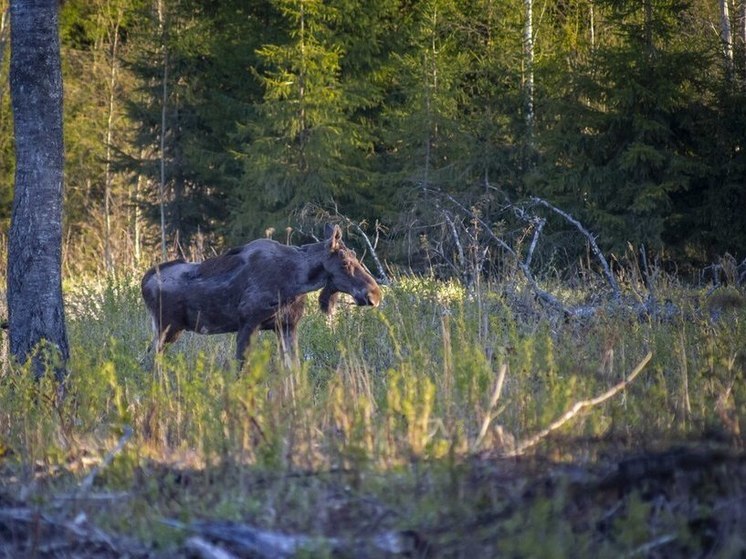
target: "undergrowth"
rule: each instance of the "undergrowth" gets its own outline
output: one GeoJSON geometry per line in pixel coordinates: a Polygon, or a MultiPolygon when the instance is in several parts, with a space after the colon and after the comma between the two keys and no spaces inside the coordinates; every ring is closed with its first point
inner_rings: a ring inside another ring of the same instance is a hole
{"type": "MultiPolygon", "coordinates": [[[[529,451],[557,463],[595,464],[609,454],[659,448],[706,438],[733,447],[741,444],[740,427],[746,419],[744,371],[746,330],[743,309],[729,310],[715,319],[698,291],[670,285],[665,293],[678,310],[664,319],[641,317],[609,305],[588,318],[567,320],[545,311],[524,292],[495,285],[470,293],[458,284],[404,276],[385,289],[384,304],[375,310],[343,304],[329,320],[310,304],[299,331],[301,368],[287,371],[282,365],[274,335],[264,332],[255,338],[247,365],[237,371],[232,337],[185,334],[160,357],[147,353],[151,334],[137,284],[127,279],[66,286],[71,359],[63,396],[50,378],[37,383],[23,367],[9,367],[0,379],[0,488],[45,506],[57,495],[78,492],[87,475],[98,492],[125,492],[126,497],[98,511],[100,525],[166,547],[183,537],[158,519],[220,518],[322,534],[331,526],[359,530],[361,526],[456,526],[457,532],[473,530],[463,518],[503,512],[506,521],[485,534],[477,530],[471,545],[479,556],[487,550],[514,557],[587,555],[616,556],[639,548],[661,531],[682,530],[674,510],[663,528],[650,525],[650,504],[636,493],[608,523],[608,539],[580,529],[562,514],[568,507],[564,490],[534,500],[520,511],[510,508],[512,489],[483,487],[473,464],[475,459],[497,464],[515,445],[548,425],[578,401],[592,398],[620,382],[649,351],[654,356],[639,378],[612,399],[581,414],[529,451]],[[120,440],[123,447],[111,463],[94,471],[120,440]],[[504,367],[504,383],[497,399],[496,384],[504,367]]],[[[451,532],[438,540],[445,555],[463,553],[451,532]]],[[[89,511],[91,506],[81,497],[72,508],[89,511]]]]}

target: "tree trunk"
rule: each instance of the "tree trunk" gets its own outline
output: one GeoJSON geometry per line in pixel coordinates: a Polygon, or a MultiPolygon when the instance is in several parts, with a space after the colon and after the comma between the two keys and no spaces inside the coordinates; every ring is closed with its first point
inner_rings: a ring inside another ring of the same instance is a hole
{"type": "MultiPolygon", "coordinates": [[[[741,34],[741,49],[742,63],[746,58],[746,0],[741,0],[741,13],[740,24],[741,26],[740,30],[741,34]]],[[[743,64],[743,68],[744,74],[741,78],[746,84],[746,64],[743,64]]]]}
{"type": "MultiPolygon", "coordinates": [[[[6,49],[5,50],[8,35],[9,9],[2,7],[0,10],[0,71],[2,70],[3,66],[4,57],[6,49]]],[[[0,86],[0,106],[3,100],[4,88],[0,86]]]]}
{"type": "Polygon", "coordinates": [[[58,26],[59,0],[11,0],[11,40],[10,85],[14,122],[16,162],[14,195],[11,225],[9,233],[7,290],[11,354],[22,364],[31,357],[33,372],[38,377],[51,367],[59,381],[63,377],[69,353],[64,317],[61,283],[61,264],[63,173],[62,83],[58,26]]]}
{"type": "Polygon", "coordinates": [[[733,42],[730,18],[730,12],[728,0],[720,0],[721,32],[721,39],[723,46],[723,51],[728,79],[732,77],[734,60],[733,49],[733,42]]]}
{"type": "Polygon", "coordinates": [[[106,155],[105,171],[104,210],[104,266],[107,274],[112,274],[114,270],[114,262],[111,237],[112,236],[111,219],[113,194],[112,149],[116,103],[118,53],[121,13],[121,8],[117,13],[111,29],[109,90],[107,124],[105,137],[106,155]]]}
{"type": "Polygon", "coordinates": [[[2,8],[0,11],[0,66],[1,68],[4,58],[5,46],[6,42],[8,26],[8,16],[9,10],[6,8],[2,8]]]}
{"type": "Polygon", "coordinates": [[[168,91],[167,87],[168,81],[168,50],[166,36],[166,30],[165,11],[163,0],[158,0],[157,5],[163,56],[162,93],[161,121],[160,134],[160,171],[159,194],[160,223],[161,233],[161,256],[163,260],[167,260],[166,232],[165,215],[165,189],[166,185],[165,160],[165,148],[167,103],[168,91]]]}
{"type": "Polygon", "coordinates": [[[534,98],[534,40],[533,17],[533,0],[524,0],[525,17],[524,30],[524,59],[525,69],[524,84],[525,106],[525,120],[527,144],[533,151],[534,121],[535,117],[534,98]]]}

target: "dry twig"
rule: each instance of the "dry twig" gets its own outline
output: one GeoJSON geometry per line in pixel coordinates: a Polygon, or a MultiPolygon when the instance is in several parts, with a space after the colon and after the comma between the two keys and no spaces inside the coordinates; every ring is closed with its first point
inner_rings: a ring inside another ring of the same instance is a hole
{"type": "Polygon", "coordinates": [[[557,430],[583,410],[597,405],[609,399],[629,385],[639,374],[645,367],[652,358],[652,351],[648,353],[629,375],[628,377],[602,394],[592,399],[576,402],[573,407],[552,423],[546,428],[535,435],[523,441],[519,442],[513,450],[504,455],[510,457],[520,456],[527,450],[535,446],[553,432],[557,430]]]}
{"type": "Polygon", "coordinates": [[[83,491],[87,491],[92,486],[93,482],[100,471],[106,468],[112,461],[115,456],[120,453],[133,434],[132,428],[128,425],[126,425],[122,436],[119,440],[115,448],[110,451],[99,465],[93,468],[89,474],[84,478],[80,484],[80,489],[83,491]]]}
{"type": "Polygon", "coordinates": [[[472,451],[477,451],[487,433],[489,426],[496,416],[493,411],[501,395],[505,377],[507,372],[508,365],[504,363],[501,367],[496,380],[490,403],[481,426],[480,431],[472,446],[472,451]]]}
{"type": "Polygon", "coordinates": [[[578,220],[568,213],[560,209],[539,197],[531,197],[532,201],[548,208],[564,218],[577,228],[588,240],[592,251],[600,263],[607,281],[611,288],[615,299],[621,299],[621,291],[608,263],[598,245],[595,236],[590,233],[578,220]]]}

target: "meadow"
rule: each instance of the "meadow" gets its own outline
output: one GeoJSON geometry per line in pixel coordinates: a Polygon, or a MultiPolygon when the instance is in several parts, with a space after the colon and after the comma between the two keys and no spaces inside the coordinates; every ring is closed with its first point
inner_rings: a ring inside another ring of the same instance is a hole
{"type": "MultiPolygon", "coordinates": [[[[591,283],[571,289],[551,280],[545,287],[566,301],[595,309],[583,317],[565,317],[543,307],[517,277],[467,288],[457,282],[402,275],[384,287],[384,301],[378,310],[342,304],[330,320],[317,310],[313,293],[299,331],[301,368],[284,368],[273,333],[258,335],[243,371],[236,368],[233,336],[184,335],[161,356],[149,355],[150,327],[135,278],[78,281],[64,286],[71,357],[63,397],[50,377],[36,383],[25,370],[4,359],[0,379],[0,556],[76,557],[743,557],[746,552],[746,465],[741,427],[746,419],[746,308],[736,287],[694,288],[661,274],[655,293],[670,311],[645,317],[624,302],[605,302],[591,283]]],[[[632,300],[639,286],[621,281],[625,296],[632,300]]]]}

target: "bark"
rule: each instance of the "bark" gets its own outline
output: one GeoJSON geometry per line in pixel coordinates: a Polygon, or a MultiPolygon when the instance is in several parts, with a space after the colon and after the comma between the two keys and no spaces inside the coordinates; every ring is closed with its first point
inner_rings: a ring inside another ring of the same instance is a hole
{"type": "Polygon", "coordinates": [[[732,30],[731,32],[730,12],[728,0],[720,0],[721,32],[721,39],[723,46],[723,53],[729,78],[732,76],[734,60],[732,30]]]}
{"type": "MultiPolygon", "coordinates": [[[[746,56],[746,0],[742,0],[741,5],[740,30],[740,35],[742,48],[744,52],[744,56],[746,56]]],[[[746,84],[746,64],[743,71],[745,72],[742,78],[746,84]]]]}
{"type": "MultiPolygon", "coordinates": [[[[3,63],[5,54],[9,28],[9,8],[0,8],[0,72],[3,67],[3,63]]],[[[0,86],[0,104],[3,102],[4,88],[0,86]]]]}
{"type": "Polygon", "coordinates": [[[162,89],[161,124],[160,133],[160,171],[159,194],[160,225],[161,231],[161,246],[162,258],[165,262],[167,258],[165,211],[165,190],[166,186],[165,151],[166,123],[168,90],[167,86],[168,82],[168,50],[166,36],[165,5],[163,0],[158,0],[157,5],[158,15],[162,45],[163,60],[162,89]]]}
{"type": "Polygon", "coordinates": [[[533,0],[524,0],[525,15],[524,34],[525,85],[525,118],[526,132],[529,146],[533,148],[533,139],[535,112],[534,105],[534,41],[533,18],[533,0]]]}
{"type": "Polygon", "coordinates": [[[63,175],[62,83],[58,26],[59,0],[11,0],[11,26],[10,87],[14,121],[16,164],[14,197],[9,237],[7,290],[11,354],[22,364],[31,357],[34,374],[38,377],[51,367],[61,381],[69,352],[65,326],[61,284],[61,262],[63,175]],[[55,351],[39,351],[45,340],[55,351]]]}
{"type": "Polygon", "coordinates": [[[112,203],[113,195],[112,150],[116,104],[118,57],[119,38],[121,17],[121,10],[118,10],[111,29],[109,91],[107,125],[105,137],[106,155],[105,172],[104,213],[104,266],[108,275],[114,272],[114,266],[111,242],[112,231],[111,224],[112,203]]]}

